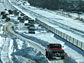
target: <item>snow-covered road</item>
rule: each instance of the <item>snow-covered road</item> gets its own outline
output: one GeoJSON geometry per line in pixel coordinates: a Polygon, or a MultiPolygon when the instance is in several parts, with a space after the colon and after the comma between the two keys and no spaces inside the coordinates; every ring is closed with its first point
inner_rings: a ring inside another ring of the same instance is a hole
{"type": "Polygon", "coordinates": [[[42,49],[43,47],[42,46],[38,46],[38,44],[37,44],[36,43],[34,44],[34,42],[23,37],[24,37],[18,34],[16,34],[12,29],[12,27],[14,26],[12,23],[7,23],[6,26],[4,27],[4,29],[7,29],[5,31],[3,30],[4,32],[6,32],[8,35],[11,34],[11,35],[14,35],[20,37],[21,39],[24,39],[25,41],[28,41],[31,46],[39,50],[40,51],[44,54],[43,50],[44,51],[44,49],[42,49]],[[32,44],[31,42],[33,42],[32,44]],[[9,25],[11,25],[9,26],[9,25]],[[5,28],[6,27],[6,28],[5,28]],[[36,46],[36,47],[35,47],[36,46]]]}
{"type": "MultiPolygon", "coordinates": [[[[40,52],[45,55],[45,49],[44,51],[45,48],[39,44],[28,39],[20,35],[15,33],[12,29],[13,24],[8,23],[5,25],[10,24],[10,26],[6,26],[7,28],[8,29],[3,32],[7,32],[19,37],[20,38],[25,40],[29,42],[27,43],[32,46],[30,47],[32,47],[38,50],[38,51],[42,51],[40,52]]],[[[53,63],[51,62],[55,63],[57,62],[58,63],[64,63],[64,60],[56,60],[52,61],[49,61],[49,63],[53,63]]],[[[6,28],[5,27],[5,29],[6,29],[6,28]]],[[[65,60],[65,62],[66,62],[66,61],[65,60]]]]}
{"type": "MultiPolygon", "coordinates": [[[[38,50],[39,52],[40,50],[42,54],[45,54],[43,47],[39,44],[32,42],[34,41],[29,40],[26,38],[14,32],[12,29],[13,24],[12,23],[7,23],[5,26],[4,24],[3,31],[7,33],[6,34],[13,37],[13,35],[19,37],[19,38],[24,40],[27,41],[30,46],[38,50]],[[8,25],[10,24],[10,26],[8,25]],[[7,30],[4,30],[5,29],[7,30]]],[[[5,46],[4,49],[6,49],[5,46]]],[[[9,53],[8,50],[7,53],[9,53]]],[[[45,62],[47,62],[46,60],[45,62]]],[[[8,46],[7,45],[7,47],[8,47],[8,46]]],[[[3,54],[4,54],[4,53],[3,52],[3,54]]],[[[7,59],[7,58],[6,57],[6,59],[7,59]]],[[[44,59],[45,59],[45,58],[44,57],[44,59]]]]}
{"type": "MultiPolygon", "coordinates": [[[[15,35],[21,38],[21,39],[23,39],[29,42],[32,42],[33,44],[29,44],[32,46],[42,52],[44,52],[43,54],[45,54],[44,50],[41,49],[44,49],[44,47],[42,46],[42,42],[40,41],[40,42],[38,42],[39,40],[37,40],[37,42],[36,41],[35,42],[29,41],[30,40],[16,33],[12,29],[11,25],[10,26],[8,26],[9,29],[8,29],[9,31],[8,32],[12,32],[13,33],[13,35],[15,35]],[[38,43],[38,45],[33,45],[34,43],[38,43]],[[38,45],[40,45],[41,46],[40,48],[40,50],[38,48],[39,48],[38,45]]],[[[34,35],[37,36],[37,39],[39,37],[39,39],[46,40],[46,38],[50,39],[48,36],[51,35],[51,37],[54,35],[50,34],[48,35],[46,34],[45,38],[46,37],[45,39],[41,35],[43,35],[44,37],[45,33],[44,33],[44,35],[43,34],[40,34],[40,37],[39,34],[36,35],[34,35]]],[[[52,62],[59,62],[61,63],[64,62],[64,61],[61,62],[61,61],[57,61],[58,60],[50,61],[50,63],[52,63],[52,62]]],[[[70,58],[65,61],[66,62],[66,61],[72,61],[72,60],[70,60],[70,58]]],[[[52,40],[48,40],[49,42],[52,42],[52,40]]],[[[78,55],[79,54],[74,52],[74,50],[73,51],[74,53],[78,55]]],[[[57,40],[54,39],[54,40],[57,41],[57,40]]],[[[68,52],[68,49],[67,49],[67,52],[68,52]]],[[[66,48],[65,51],[66,51],[66,48]]],[[[58,41],[58,42],[60,42],[58,41]]],[[[35,40],[36,40],[36,39],[35,40]]],[[[44,44],[45,44],[45,43],[44,44]]],[[[69,49],[70,50],[70,49],[69,49]]],[[[71,50],[72,51],[72,50],[71,50]]],[[[73,54],[72,55],[73,55],[73,54]]],[[[81,57],[80,58],[81,58],[81,57]]],[[[76,58],[77,59],[77,58],[76,58]]]]}

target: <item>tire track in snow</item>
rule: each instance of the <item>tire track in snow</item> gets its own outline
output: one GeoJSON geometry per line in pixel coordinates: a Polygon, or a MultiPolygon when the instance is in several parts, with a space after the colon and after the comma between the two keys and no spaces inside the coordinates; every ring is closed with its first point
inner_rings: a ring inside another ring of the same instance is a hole
{"type": "Polygon", "coordinates": [[[9,57],[9,45],[10,41],[7,37],[2,48],[1,55],[1,59],[3,63],[11,63],[9,57]]]}

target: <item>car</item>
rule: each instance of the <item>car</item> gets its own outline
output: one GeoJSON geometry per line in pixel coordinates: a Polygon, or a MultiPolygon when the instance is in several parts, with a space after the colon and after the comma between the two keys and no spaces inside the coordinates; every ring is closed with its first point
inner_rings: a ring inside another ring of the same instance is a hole
{"type": "Polygon", "coordinates": [[[35,29],[35,26],[33,25],[29,25],[29,29],[35,29]]]}
{"type": "Polygon", "coordinates": [[[19,11],[15,10],[13,10],[13,14],[16,16],[20,15],[19,14],[19,11]]]}
{"type": "Polygon", "coordinates": [[[25,14],[23,13],[19,14],[22,16],[25,16],[25,14]]]}
{"type": "Polygon", "coordinates": [[[33,25],[29,25],[28,29],[29,31],[29,33],[31,33],[35,34],[35,26],[33,25]]]}
{"type": "Polygon", "coordinates": [[[7,17],[6,20],[6,22],[10,21],[11,19],[7,17]]]}
{"type": "Polygon", "coordinates": [[[13,14],[13,11],[12,10],[8,10],[9,14],[13,14]]]}
{"type": "Polygon", "coordinates": [[[35,30],[34,29],[30,29],[29,32],[31,34],[35,34],[35,30]]]}
{"type": "Polygon", "coordinates": [[[28,16],[24,16],[23,18],[24,20],[28,20],[30,18],[28,16]]]}
{"type": "Polygon", "coordinates": [[[28,27],[29,25],[29,23],[25,23],[24,25],[28,27]]]}
{"type": "Polygon", "coordinates": [[[3,15],[5,15],[5,12],[3,10],[0,14],[3,15]]]}
{"type": "Polygon", "coordinates": [[[20,20],[23,18],[21,17],[16,18],[19,20],[20,20]]]}
{"type": "Polygon", "coordinates": [[[45,54],[48,59],[53,58],[61,57],[59,58],[64,59],[66,54],[64,50],[65,49],[63,49],[61,44],[56,44],[52,43],[48,45],[47,46],[45,49],[46,53],[45,54]]]}
{"type": "Polygon", "coordinates": [[[34,24],[35,22],[36,21],[30,18],[28,20],[30,24],[34,24]]]}

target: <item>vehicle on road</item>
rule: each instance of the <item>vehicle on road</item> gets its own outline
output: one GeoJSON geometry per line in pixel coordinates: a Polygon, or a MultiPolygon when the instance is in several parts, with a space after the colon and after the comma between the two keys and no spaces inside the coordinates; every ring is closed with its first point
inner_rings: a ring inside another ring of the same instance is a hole
{"type": "Polygon", "coordinates": [[[47,45],[47,46],[45,50],[46,52],[46,56],[48,59],[60,57],[62,59],[64,59],[66,55],[65,51],[63,50],[65,49],[63,49],[61,44],[51,44],[47,45]]]}
{"type": "Polygon", "coordinates": [[[35,26],[33,25],[29,25],[29,29],[35,29],[35,26]]]}
{"type": "Polygon", "coordinates": [[[35,30],[34,29],[30,29],[29,32],[31,34],[35,34],[35,30]]]}
{"type": "Polygon", "coordinates": [[[35,26],[33,25],[29,25],[28,29],[29,31],[29,33],[35,34],[35,26]]]}
{"type": "Polygon", "coordinates": [[[28,20],[30,24],[35,24],[35,20],[30,18],[28,20]]]}

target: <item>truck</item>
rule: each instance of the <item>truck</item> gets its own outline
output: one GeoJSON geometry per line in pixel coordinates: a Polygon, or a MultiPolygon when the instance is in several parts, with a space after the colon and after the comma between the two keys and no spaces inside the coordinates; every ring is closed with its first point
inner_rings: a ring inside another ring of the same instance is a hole
{"type": "Polygon", "coordinates": [[[54,43],[47,45],[47,47],[45,49],[46,53],[45,51],[45,54],[48,59],[53,58],[61,57],[59,58],[64,59],[66,55],[65,51],[63,50],[65,49],[63,49],[61,44],[55,44],[54,43]]]}

